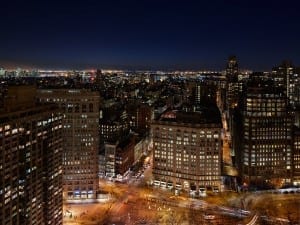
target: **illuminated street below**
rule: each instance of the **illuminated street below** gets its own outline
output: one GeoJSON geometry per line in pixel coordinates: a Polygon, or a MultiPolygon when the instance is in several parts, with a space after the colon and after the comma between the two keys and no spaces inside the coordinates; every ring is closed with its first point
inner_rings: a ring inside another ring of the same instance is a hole
{"type": "Polygon", "coordinates": [[[249,193],[239,193],[229,192],[217,194],[208,194],[208,196],[200,199],[188,198],[184,193],[179,196],[175,196],[171,190],[154,188],[146,184],[145,178],[138,179],[134,178],[125,183],[109,182],[102,180],[100,183],[100,187],[111,196],[106,202],[102,202],[91,204],[64,204],[64,225],[115,224],[217,224],[263,224],[258,222],[264,218],[269,221],[272,220],[272,224],[287,224],[288,218],[291,220],[300,220],[299,209],[300,197],[298,193],[290,194],[249,193]],[[255,214],[259,212],[258,216],[255,214]],[[251,222],[255,220],[255,223],[251,222]]]}
{"type": "MultiPolygon", "coordinates": [[[[139,176],[131,173],[121,182],[101,179],[99,183],[100,188],[104,194],[102,199],[98,199],[99,203],[94,203],[64,204],[64,225],[85,225],[132,224],[189,224],[193,225],[204,224],[215,224],[224,225],[243,224],[247,225],[262,224],[288,224],[289,221],[300,221],[299,207],[300,199],[299,190],[289,194],[261,192],[246,193],[238,193],[230,191],[226,191],[219,193],[207,193],[207,197],[194,198],[190,198],[186,192],[181,192],[178,197],[173,190],[158,188],[149,184],[153,181],[152,172],[152,156],[150,155],[145,166],[145,171],[138,172],[139,176]]],[[[236,176],[236,171],[232,165],[229,146],[227,136],[225,139],[223,148],[224,164],[224,172],[230,176],[236,176]]]]}

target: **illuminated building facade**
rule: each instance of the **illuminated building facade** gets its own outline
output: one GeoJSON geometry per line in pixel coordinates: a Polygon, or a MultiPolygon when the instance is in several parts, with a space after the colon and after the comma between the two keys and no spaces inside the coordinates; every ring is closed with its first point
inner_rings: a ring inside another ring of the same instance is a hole
{"type": "Polygon", "coordinates": [[[196,83],[195,92],[195,102],[196,104],[200,104],[201,102],[201,84],[200,83],[196,83]]]}
{"type": "Polygon", "coordinates": [[[242,89],[242,84],[238,79],[238,65],[237,60],[235,56],[231,56],[228,61],[226,69],[227,89],[226,94],[227,92],[226,99],[226,103],[227,109],[232,109],[236,107],[238,103],[239,93],[241,93],[242,89]]]}
{"type": "MultiPolygon", "coordinates": [[[[100,171],[100,176],[103,175],[107,177],[113,177],[119,174],[123,174],[123,172],[118,169],[122,163],[124,157],[120,156],[120,153],[122,154],[122,151],[120,152],[120,143],[123,143],[128,138],[130,131],[128,119],[127,114],[122,104],[115,104],[110,106],[102,108],[100,111],[100,134],[103,147],[104,146],[101,150],[99,157],[105,160],[101,160],[102,164],[99,167],[100,171]]],[[[133,162],[127,160],[125,164],[133,162]]],[[[126,150],[124,153],[126,154],[126,150]]]]}
{"type": "Polygon", "coordinates": [[[107,108],[103,108],[100,112],[100,118],[99,123],[101,142],[104,143],[113,143],[121,140],[129,134],[130,130],[126,111],[122,108],[113,107],[109,107],[107,108]]]}
{"type": "Polygon", "coordinates": [[[293,184],[296,185],[300,185],[300,129],[298,126],[296,129],[295,127],[293,138],[294,136],[293,142],[294,146],[293,153],[293,161],[292,165],[293,169],[293,184]]]}
{"type": "Polygon", "coordinates": [[[227,66],[226,69],[226,97],[224,98],[225,102],[225,109],[226,109],[225,113],[227,124],[227,128],[232,137],[234,133],[233,129],[234,123],[233,115],[235,110],[238,106],[241,94],[242,94],[243,88],[243,83],[239,78],[239,70],[237,60],[235,56],[230,56],[228,60],[227,66]]]}
{"type": "Polygon", "coordinates": [[[287,61],[283,61],[281,65],[277,67],[273,68],[272,72],[272,76],[275,82],[276,86],[284,88],[283,89],[284,94],[288,97],[289,100],[292,100],[292,94],[294,91],[294,86],[293,82],[290,81],[292,80],[294,73],[294,68],[291,63],[292,62],[287,61]]]}
{"type": "Polygon", "coordinates": [[[64,114],[63,123],[63,136],[64,140],[63,163],[63,179],[64,197],[71,199],[79,199],[96,198],[96,193],[98,189],[98,169],[99,133],[99,93],[81,89],[46,89],[44,90],[39,90],[39,99],[43,102],[52,102],[58,104],[64,114]]]}
{"type": "Polygon", "coordinates": [[[105,175],[108,177],[114,177],[118,175],[122,175],[133,165],[134,161],[134,153],[135,139],[133,135],[128,135],[128,136],[121,141],[122,142],[117,141],[114,143],[106,143],[105,146],[105,175]]]}
{"type": "Polygon", "coordinates": [[[241,106],[241,120],[237,120],[237,124],[243,125],[238,129],[236,138],[242,141],[237,146],[236,150],[237,162],[243,179],[247,184],[279,186],[291,182],[292,174],[292,135],[293,117],[288,108],[287,99],[284,93],[281,89],[275,87],[271,81],[264,82],[261,80],[252,80],[249,84],[243,100],[243,106],[241,106]]]}
{"type": "Polygon", "coordinates": [[[222,139],[221,138],[222,126],[220,113],[216,107],[212,108],[203,108],[200,112],[168,111],[155,120],[152,125],[153,145],[153,167],[154,185],[160,186],[166,188],[174,188],[178,190],[184,189],[196,194],[201,190],[209,189],[220,190],[221,184],[222,139]]]}
{"type": "Polygon", "coordinates": [[[8,94],[5,100],[4,108],[0,112],[0,173],[1,177],[0,182],[0,225],[32,225],[30,224],[42,225],[46,224],[53,225],[62,225],[62,120],[62,115],[56,105],[35,105],[35,88],[22,86],[9,88],[8,94]]]}
{"type": "Polygon", "coordinates": [[[288,99],[291,106],[299,108],[300,104],[300,76],[299,69],[293,66],[291,62],[289,61],[283,61],[281,65],[278,66],[273,68],[272,73],[271,75],[275,82],[275,83],[278,87],[282,87],[288,99]]]}

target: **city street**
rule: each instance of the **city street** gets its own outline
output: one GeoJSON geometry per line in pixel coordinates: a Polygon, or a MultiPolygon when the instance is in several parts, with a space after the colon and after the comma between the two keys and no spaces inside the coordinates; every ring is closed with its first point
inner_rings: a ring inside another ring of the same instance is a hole
{"type": "Polygon", "coordinates": [[[165,189],[155,188],[149,185],[149,179],[151,179],[151,167],[149,166],[139,178],[131,174],[126,182],[113,182],[102,180],[100,182],[100,186],[103,191],[108,193],[111,196],[107,202],[91,204],[64,204],[64,225],[87,224],[237,224],[244,221],[245,217],[235,210],[227,207],[219,207],[214,203],[220,201],[216,196],[209,197],[209,203],[202,199],[191,199],[184,193],[180,196],[175,196],[173,191],[165,189]]]}
{"type": "MultiPolygon", "coordinates": [[[[288,194],[252,193],[243,193],[239,194],[232,192],[221,193],[217,195],[212,194],[205,198],[198,199],[190,198],[184,193],[179,196],[175,196],[171,190],[155,188],[147,183],[146,176],[141,175],[138,179],[132,176],[125,182],[113,182],[102,180],[100,182],[101,189],[109,193],[110,197],[108,201],[102,203],[86,204],[64,204],[64,225],[79,225],[130,224],[215,224],[227,224],[231,225],[236,224],[262,224],[262,220],[266,224],[288,224],[288,221],[300,221],[300,216],[299,209],[300,195],[297,193],[288,194]]],[[[144,173],[149,175],[150,166],[144,173]]]]}

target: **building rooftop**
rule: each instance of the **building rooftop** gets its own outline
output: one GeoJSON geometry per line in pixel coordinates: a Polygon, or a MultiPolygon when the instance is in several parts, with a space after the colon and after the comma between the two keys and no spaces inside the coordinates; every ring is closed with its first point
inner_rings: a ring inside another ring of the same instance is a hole
{"type": "Polygon", "coordinates": [[[157,122],[170,122],[188,124],[217,124],[221,126],[222,126],[221,117],[219,109],[215,106],[211,105],[207,106],[200,106],[196,107],[197,111],[189,112],[184,111],[180,110],[169,110],[162,114],[156,121],[157,122]]]}

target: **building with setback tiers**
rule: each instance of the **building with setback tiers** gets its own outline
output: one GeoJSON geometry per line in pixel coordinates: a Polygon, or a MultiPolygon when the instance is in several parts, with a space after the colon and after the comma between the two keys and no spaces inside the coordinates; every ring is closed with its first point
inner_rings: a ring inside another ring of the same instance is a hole
{"type": "Polygon", "coordinates": [[[15,87],[9,87],[4,103],[4,108],[0,108],[0,212],[0,225],[30,225],[34,224],[39,225],[62,225],[62,118],[62,114],[56,105],[39,105],[35,104],[35,97],[36,93],[34,87],[17,86],[15,87]]]}
{"type": "Polygon", "coordinates": [[[99,180],[98,179],[98,162],[99,140],[99,94],[100,93],[82,89],[47,89],[43,90],[39,90],[39,100],[42,102],[52,102],[57,104],[63,112],[64,116],[62,121],[63,125],[63,136],[64,140],[63,149],[63,179],[64,197],[68,199],[91,199],[96,198],[96,193],[98,189],[99,180]]]}
{"type": "Polygon", "coordinates": [[[202,106],[198,112],[168,111],[162,115],[152,123],[153,145],[153,169],[154,185],[169,188],[175,188],[175,190],[179,190],[183,189],[195,194],[206,189],[221,190],[221,172],[222,150],[222,141],[221,136],[222,128],[221,117],[219,111],[216,106],[206,107],[202,106]]]}

